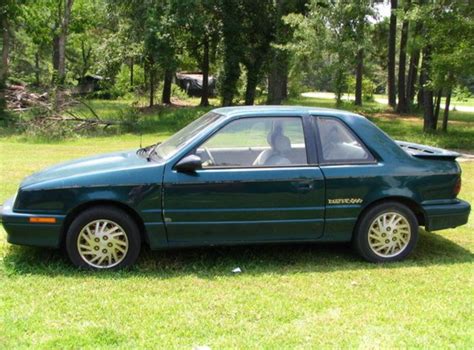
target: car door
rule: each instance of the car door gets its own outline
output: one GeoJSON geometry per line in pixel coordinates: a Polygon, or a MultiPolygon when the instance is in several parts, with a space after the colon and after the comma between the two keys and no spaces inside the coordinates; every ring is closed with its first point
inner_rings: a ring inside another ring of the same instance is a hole
{"type": "Polygon", "coordinates": [[[320,116],[312,119],[317,129],[317,142],[318,158],[320,163],[320,167],[325,179],[327,203],[326,204],[324,240],[335,241],[346,241],[351,239],[353,230],[365,201],[373,188],[383,189],[384,185],[380,171],[380,166],[374,157],[354,131],[340,119],[336,117],[320,116]]]}
{"type": "Polygon", "coordinates": [[[164,218],[170,245],[190,245],[224,243],[312,240],[322,236],[324,224],[324,207],[325,189],[323,176],[316,162],[316,154],[309,151],[314,149],[314,134],[308,116],[267,117],[250,117],[233,119],[220,128],[210,137],[194,146],[191,153],[201,156],[203,167],[193,172],[178,172],[171,163],[166,168],[163,181],[164,218]]]}

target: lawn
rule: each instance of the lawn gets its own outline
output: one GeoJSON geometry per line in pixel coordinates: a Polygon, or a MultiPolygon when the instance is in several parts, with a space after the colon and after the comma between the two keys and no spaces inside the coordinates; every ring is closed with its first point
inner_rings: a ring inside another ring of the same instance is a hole
{"type": "MultiPolygon", "coordinates": [[[[256,349],[356,347],[365,348],[472,348],[474,344],[473,289],[473,240],[474,218],[466,226],[430,234],[421,229],[421,237],[415,252],[405,262],[388,265],[375,265],[364,262],[346,245],[280,245],[177,250],[162,252],[143,251],[136,267],[128,271],[95,273],[74,270],[60,251],[12,246],[6,243],[4,230],[0,228],[0,348],[139,348],[190,349],[194,346],[206,345],[214,349],[237,348],[256,349]],[[230,271],[239,266],[243,272],[237,275],[230,271]]],[[[111,132],[53,143],[28,140],[23,136],[7,134],[0,138],[0,202],[14,194],[21,179],[32,172],[60,161],[96,153],[138,147],[140,137],[136,134],[111,132]]],[[[143,145],[168,137],[170,132],[202,113],[204,109],[175,109],[151,112],[141,117],[148,130],[143,136],[143,145]]],[[[396,128],[393,121],[376,118],[378,124],[396,138],[405,135],[407,140],[432,140],[431,144],[443,144],[451,141],[419,135],[420,122],[400,119],[396,128]]],[[[463,167],[463,188],[460,196],[474,204],[474,162],[464,162],[463,167]]],[[[472,125],[468,125],[466,138],[473,137],[472,125]]]]}

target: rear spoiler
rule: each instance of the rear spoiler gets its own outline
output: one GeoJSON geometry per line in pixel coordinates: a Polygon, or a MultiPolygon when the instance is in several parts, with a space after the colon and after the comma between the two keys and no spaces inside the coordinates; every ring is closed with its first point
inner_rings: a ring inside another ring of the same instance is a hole
{"type": "Polygon", "coordinates": [[[401,141],[395,141],[401,148],[409,154],[415,157],[420,158],[432,159],[447,160],[454,160],[462,154],[455,152],[439,148],[413,143],[401,141]]]}

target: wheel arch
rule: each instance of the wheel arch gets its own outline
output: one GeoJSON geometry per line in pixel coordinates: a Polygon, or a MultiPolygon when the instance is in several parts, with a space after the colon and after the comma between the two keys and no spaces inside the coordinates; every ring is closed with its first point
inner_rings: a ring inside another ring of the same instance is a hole
{"type": "Polygon", "coordinates": [[[60,246],[63,247],[64,245],[67,231],[75,218],[82,212],[93,207],[99,206],[103,206],[114,207],[123,211],[130,215],[136,224],[139,230],[142,241],[149,245],[148,238],[143,220],[135,210],[129,206],[121,202],[112,200],[93,200],[95,201],[90,201],[80,204],[68,212],[62,225],[61,230],[60,246]]]}
{"type": "Polygon", "coordinates": [[[417,202],[410,198],[401,196],[390,196],[388,197],[384,197],[373,201],[367,205],[363,208],[359,215],[355,226],[354,227],[354,233],[357,228],[361,219],[367,211],[380,204],[391,202],[396,202],[404,205],[408,207],[414,214],[417,220],[419,226],[424,226],[426,222],[425,213],[421,206],[417,202]]]}

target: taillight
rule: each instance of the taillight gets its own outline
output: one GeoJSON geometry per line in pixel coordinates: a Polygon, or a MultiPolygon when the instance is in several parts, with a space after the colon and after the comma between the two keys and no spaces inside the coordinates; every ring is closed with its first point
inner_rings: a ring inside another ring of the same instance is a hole
{"type": "Polygon", "coordinates": [[[460,193],[461,189],[461,177],[459,177],[456,182],[455,186],[454,187],[454,195],[455,197],[460,193]]]}

